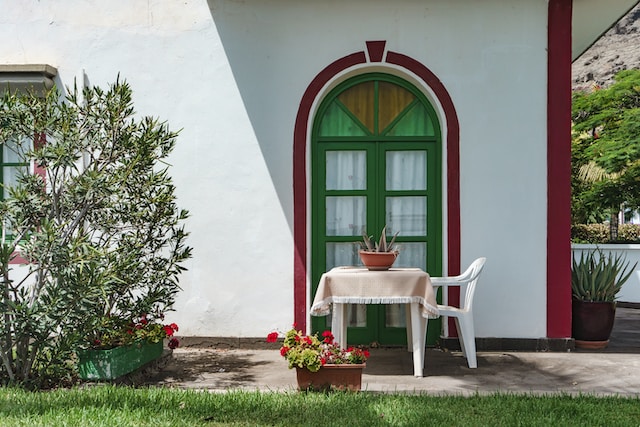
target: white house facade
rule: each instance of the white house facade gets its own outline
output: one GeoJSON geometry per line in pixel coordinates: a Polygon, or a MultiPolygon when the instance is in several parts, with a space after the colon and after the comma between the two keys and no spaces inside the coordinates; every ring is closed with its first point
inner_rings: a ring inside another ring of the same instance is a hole
{"type": "MultiPolygon", "coordinates": [[[[316,160],[320,144],[349,144],[349,153],[359,151],[363,143],[391,144],[393,131],[383,135],[382,119],[375,119],[376,132],[360,135],[322,129],[321,120],[331,120],[329,100],[340,99],[348,110],[347,91],[375,87],[370,96],[383,106],[383,86],[413,99],[428,113],[429,124],[411,134],[395,133],[412,155],[426,147],[430,183],[427,207],[411,213],[423,219],[425,239],[406,237],[406,244],[427,245],[401,262],[422,267],[433,275],[457,274],[480,255],[488,259],[476,292],[475,319],[477,337],[533,340],[570,338],[569,150],[570,62],[636,2],[632,1],[543,0],[515,1],[435,0],[375,1],[217,0],[129,0],[123,3],[92,0],[0,0],[0,65],[48,64],[57,70],[53,80],[59,88],[81,84],[106,86],[119,76],[131,83],[137,113],[160,117],[181,134],[170,160],[179,205],[192,213],[186,225],[194,255],[181,278],[182,291],[169,318],[179,324],[181,336],[247,338],[263,337],[274,329],[286,330],[293,322],[310,329],[312,322],[308,309],[319,276],[332,262],[317,263],[315,257],[330,258],[329,190],[317,187],[329,163],[316,160]]],[[[365,211],[365,223],[336,219],[335,230],[351,225],[354,241],[360,240],[360,226],[371,222],[365,211]]]]}

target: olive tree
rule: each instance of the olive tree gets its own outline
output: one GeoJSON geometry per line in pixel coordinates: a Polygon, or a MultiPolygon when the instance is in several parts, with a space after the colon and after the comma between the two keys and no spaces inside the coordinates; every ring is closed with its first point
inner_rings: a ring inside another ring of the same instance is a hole
{"type": "Polygon", "coordinates": [[[140,117],[134,112],[131,87],[119,79],[106,90],[96,87],[67,89],[67,95],[62,98],[55,89],[42,98],[33,94],[19,95],[8,92],[0,100],[0,141],[6,157],[19,160],[13,165],[30,165],[14,168],[14,180],[5,161],[3,191],[0,209],[3,231],[0,246],[0,378],[3,383],[16,383],[39,387],[73,378],[73,354],[90,333],[103,325],[105,317],[132,318],[143,313],[163,312],[170,309],[179,290],[179,275],[184,269],[182,263],[191,256],[184,225],[188,212],[178,208],[166,159],[176,144],[177,133],[170,131],[167,124],[150,117],[140,117]],[[26,261],[25,273],[18,274],[15,262],[18,256],[26,261]]]}

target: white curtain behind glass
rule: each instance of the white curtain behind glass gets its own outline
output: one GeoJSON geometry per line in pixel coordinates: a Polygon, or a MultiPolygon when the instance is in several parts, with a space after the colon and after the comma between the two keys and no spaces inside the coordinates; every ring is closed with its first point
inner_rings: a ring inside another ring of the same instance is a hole
{"type": "MultiPolygon", "coordinates": [[[[426,166],[426,151],[387,151],[386,156],[386,189],[393,191],[423,191],[427,189],[426,166]]],[[[394,234],[399,231],[402,236],[426,236],[426,196],[400,196],[398,197],[387,197],[386,204],[386,221],[389,233],[394,234]]]]}

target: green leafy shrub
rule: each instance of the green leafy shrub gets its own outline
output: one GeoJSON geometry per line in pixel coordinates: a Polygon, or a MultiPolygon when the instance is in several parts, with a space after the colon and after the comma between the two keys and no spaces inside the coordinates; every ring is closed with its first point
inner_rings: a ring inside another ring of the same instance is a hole
{"type": "Polygon", "coordinates": [[[0,142],[25,164],[35,164],[43,173],[20,173],[11,185],[5,185],[5,197],[0,203],[0,217],[3,227],[0,258],[0,383],[45,387],[73,378],[73,363],[77,349],[96,339],[96,331],[104,331],[104,321],[110,319],[130,321],[145,313],[162,313],[170,309],[179,290],[179,275],[185,268],[180,264],[191,256],[191,249],[186,244],[187,233],[182,225],[189,213],[177,207],[175,192],[165,161],[176,143],[177,134],[169,130],[167,124],[150,117],[137,117],[133,107],[131,90],[128,84],[118,81],[106,90],[94,87],[71,91],[63,100],[56,91],[49,92],[45,98],[7,93],[0,99],[0,142]],[[28,261],[28,273],[25,279],[15,277],[11,262],[19,254],[28,261]]]}

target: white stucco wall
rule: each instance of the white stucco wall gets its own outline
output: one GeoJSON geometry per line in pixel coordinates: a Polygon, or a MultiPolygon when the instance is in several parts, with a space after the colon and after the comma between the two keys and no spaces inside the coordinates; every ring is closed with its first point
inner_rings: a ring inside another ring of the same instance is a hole
{"type": "Polygon", "coordinates": [[[486,337],[541,337],[546,335],[546,1],[483,1],[481,8],[475,0],[307,2],[292,0],[229,1],[225,0],[167,2],[159,0],[131,0],[116,3],[98,0],[24,0],[20,2],[0,0],[0,61],[4,63],[47,63],[59,69],[58,84],[69,85],[84,72],[90,85],[105,85],[114,81],[118,73],[132,85],[137,111],[167,120],[173,129],[183,129],[171,161],[180,204],[192,213],[188,226],[194,256],[181,280],[183,290],[169,319],[180,323],[180,335],[262,337],[274,328],[287,329],[293,321],[293,240],[292,149],[294,122],[301,97],[312,79],[331,62],[353,52],[364,50],[366,40],[387,40],[387,48],[420,61],[439,77],[451,96],[460,122],[460,159],[462,260],[463,268],[480,255],[488,259],[476,296],[476,335],[486,337]]]}

